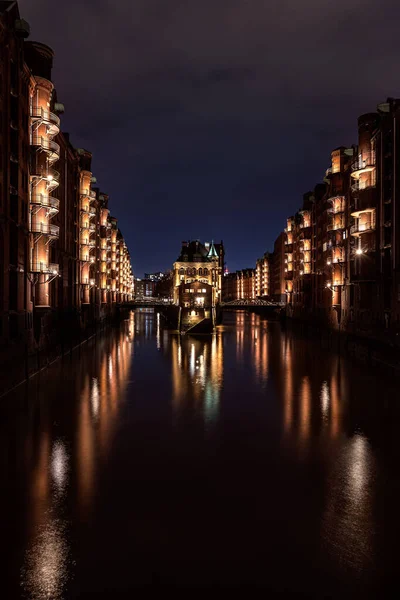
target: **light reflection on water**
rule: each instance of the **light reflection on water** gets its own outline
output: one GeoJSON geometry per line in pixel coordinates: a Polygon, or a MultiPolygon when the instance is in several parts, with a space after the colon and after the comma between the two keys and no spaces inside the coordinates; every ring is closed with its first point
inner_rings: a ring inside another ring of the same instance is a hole
{"type": "MultiPolygon", "coordinates": [[[[183,430],[200,428],[203,440],[220,439],[219,465],[229,464],[232,454],[224,455],[224,433],[234,440],[233,451],[238,453],[235,464],[242,462],[257,471],[256,480],[241,481],[240,469],[228,492],[220,488],[221,498],[229,497],[237,515],[246,514],[251,526],[273,545],[282,539],[287,547],[293,545],[300,557],[308,551],[309,564],[321,559],[337,573],[366,573],[377,557],[375,516],[377,459],[368,432],[358,424],[359,407],[351,409],[355,400],[365,402],[349,362],[333,354],[321,354],[311,342],[279,329],[279,323],[265,323],[259,316],[239,312],[231,315],[214,335],[194,337],[166,333],[158,316],[142,311],[125,322],[120,333],[109,333],[79,355],[68,359],[29,395],[30,417],[24,415],[23,446],[17,448],[27,499],[24,536],[24,565],[18,564],[23,589],[27,598],[63,598],[76,572],[73,544],[104,524],[96,521],[96,510],[101,500],[101,478],[111,471],[116,480],[116,496],[110,495],[110,515],[118,514],[129,481],[143,489],[134,460],[145,461],[149,446],[157,457],[159,438],[149,440],[150,420],[157,417],[150,389],[162,390],[156,400],[163,403],[157,424],[175,440],[183,430]],[[263,506],[263,518],[257,521],[256,496],[246,505],[247,485],[257,486],[263,506]],[[140,446],[141,430],[136,421],[149,428],[140,446]],[[117,442],[122,442],[123,454],[115,450],[117,442]],[[241,490],[238,500],[233,490],[241,490]]],[[[240,540],[240,528],[247,529],[239,515],[236,553],[252,551],[247,538],[240,540]]],[[[221,471],[207,463],[203,471],[216,488],[220,484],[221,471]]],[[[165,478],[185,479],[186,474],[174,463],[165,478]]],[[[118,562],[121,549],[114,547],[109,560],[118,562]]],[[[5,434],[0,441],[15,434],[5,424],[5,434]]],[[[179,456],[187,451],[178,441],[179,456]]],[[[196,514],[196,499],[189,496],[196,514]]],[[[2,451],[8,457],[6,444],[2,451]]]]}
{"type": "Polygon", "coordinates": [[[98,353],[95,366],[98,376],[90,377],[85,369],[87,365],[82,365],[80,373],[71,373],[68,380],[78,387],[66,390],[63,401],[69,401],[75,392],[79,398],[74,429],[77,436],[68,443],[63,438],[57,438],[50,444],[54,422],[47,418],[42,423],[38,457],[33,473],[30,497],[32,535],[25,554],[25,560],[21,570],[21,586],[27,597],[37,600],[62,599],[68,584],[73,575],[75,561],[72,556],[70,544],[70,519],[66,517],[66,504],[70,478],[77,480],[77,508],[83,517],[90,512],[96,488],[96,473],[101,457],[106,458],[112,438],[118,412],[126,388],[131,361],[131,344],[134,333],[132,316],[125,328],[126,334],[113,338],[104,350],[98,353]],[[72,466],[69,446],[73,445],[74,463],[72,466]]]}
{"type": "Polygon", "coordinates": [[[212,424],[218,419],[219,413],[220,396],[224,378],[223,363],[223,340],[221,334],[214,334],[210,336],[189,337],[171,336],[170,341],[172,369],[172,404],[177,414],[189,409],[202,414],[206,424],[212,424]]]}

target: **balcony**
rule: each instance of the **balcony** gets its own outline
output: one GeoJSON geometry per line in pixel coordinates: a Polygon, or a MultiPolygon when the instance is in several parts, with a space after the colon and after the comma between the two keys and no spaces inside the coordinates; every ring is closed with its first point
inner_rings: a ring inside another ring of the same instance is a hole
{"type": "Polygon", "coordinates": [[[37,147],[45,151],[48,155],[48,159],[50,165],[55,162],[59,159],[60,155],[60,147],[57,143],[52,140],[50,140],[41,136],[33,136],[32,141],[32,145],[37,147]]]}
{"type": "Polygon", "coordinates": [[[36,123],[38,122],[43,123],[47,126],[47,130],[50,135],[54,136],[58,134],[60,130],[60,118],[55,114],[40,107],[33,107],[31,110],[31,117],[32,121],[36,123]]]}
{"type": "Polygon", "coordinates": [[[89,212],[91,216],[92,217],[96,215],[96,208],[94,207],[90,207],[89,210],[89,212]]]}
{"type": "Polygon", "coordinates": [[[363,214],[367,214],[369,213],[375,215],[375,208],[364,208],[366,209],[362,209],[352,212],[351,215],[352,216],[356,218],[358,218],[363,214]]]}
{"type": "Polygon", "coordinates": [[[375,231],[375,225],[371,220],[370,222],[364,223],[357,223],[353,225],[350,229],[350,234],[353,236],[358,237],[366,233],[370,233],[374,231],[375,231]]]}
{"type": "Polygon", "coordinates": [[[37,261],[33,261],[32,263],[30,272],[35,273],[47,274],[54,275],[58,275],[59,273],[59,265],[55,263],[50,263],[48,264],[44,262],[37,261]]]}
{"type": "Polygon", "coordinates": [[[351,176],[355,179],[359,179],[360,175],[374,170],[375,168],[375,156],[372,154],[366,154],[362,156],[364,157],[359,157],[352,163],[351,168],[351,176]]]}
{"type": "Polygon", "coordinates": [[[59,227],[55,225],[49,223],[37,222],[33,221],[31,225],[31,232],[48,236],[51,238],[59,238],[59,227]]]}
{"type": "Polygon", "coordinates": [[[95,280],[94,278],[90,278],[84,277],[86,278],[82,278],[81,283],[84,285],[89,285],[90,287],[94,287],[95,285],[95,280]]]}
{"type": "Polygon", "coordinates": [[[96,246],[96,240],[92,240],[90,239],[87,245],[91,248],[97,247],[96,246]]]}
{"type": "Polygon", "coordinates": [[[59,212],[59,206],[60,202],[59,199],[53,197],[49,195],[34,192],[31,195],[30,203],[38,207],[48,209],[49,213],[55,214],[59,212]]]}
{"type": "Polygon", "coordinates": [[[328,223],[327,226],[327,230],[328,232],[335,231],[339,231],[345,228],[344,221],[345,220],[336,220],[338,221],[333,221],[328,223]]]}
{"type": "Polygon", "coordinates": [[[344,201],[336,201],[338,202],[334,203],[332,207],[328,209],[328,213],[336,215],[337,214],[345,213],[344,212],[344,201]]]}

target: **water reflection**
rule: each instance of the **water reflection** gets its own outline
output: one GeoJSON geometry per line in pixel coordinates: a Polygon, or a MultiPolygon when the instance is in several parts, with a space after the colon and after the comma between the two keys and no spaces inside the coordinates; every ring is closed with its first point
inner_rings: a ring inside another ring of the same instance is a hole
{"type": "Polygon", "coordinates": [[[98,339],[94,347],[79,360],[79,356],[74,356],[57,366],[63,385],[60,390],[55,383],[47,393],[58,402],[46,407],[48,412],[40,412],[40,400],[43,392],[39,384],[30,390],[30,400],[36,403],[40,424],[39,430],[33,425],[32,433],[41,435],[34,443],[38,451],[30,468],[32,473],[31,484],[28,490],[29,522],[31,526],[31,534],[21,572],[21,586],[30,599],[61,599],[72,574],[74,562],[70,545],[70,519],[67,506],[67,496],[75,496],[76,508],[84,519],[90,514],[92,501],[96,494],[97,474],[102,462],[107,456],[114,433],[117,416],[123,402],[130,371],[134,326],[133,315],[124,325],[125,334],[98,339]],[[71,411],[75,422],[69,433],[69,438],[58,436],[59,423],[71,421],[71,411]],[[71,399],[77,398],[75,413],[71,399]]]}
{"type": "Polygon", "coordinates": [[[172,383],[173,389],[172,404],[176,412],[180,413],[186,409],[192,409],[202,413],[205,423],[212,424],[217,420],[219,415],[220,397],[223,381],[224,372],[223,365],[223,341],[221,335],[216,334],[211,337],[207,336],[203,338],[173,336],[170,337],[172,368],[172,383]]]}
{"type": "MultiPolygon", "coordinates": [[[[137,311],[119,331],[110,332],[50,369],[47,376],[33,382],[19,410],[13,398],[0,425],[0,465],[11,491],[0,500],[4,514],[11,514],[21,530],[8,533],[4,543],[14,557],[16,577],[27,598],[69,598],[71,577],[79,591],[82,581],[95,597],[109,571],[109,590],[116,584],[129,591],[135,557],[163,574],[166,558],[171,555],[166,580],[178,581],[187,555],[192,569],[202,569],[201,578],[223,556],[230,574],[251,564],[243,579],[253,582],[254,566],[264,576],[267,553],[260,557],[252,546],[254,539],[268,542],[271,551],[267,560],[280,568],[279,583],[289,570],[303,571],[311,581],[318,577],[318,566],[334,580],[341,572],[363,578],[380,552],[375,531],[385,521],[378,503],[388,480],[394,480],[397,465],[383,468],[372,436],[378,411],[371,415],[364,408],[383,386],[336,354],[322,351],[319,343],[243,312],[229,315],[215,336],[181,337],[166,331],[155,313],[137,311]],[[17,510],[7,505],[8,497],[21,499],[17,510]],[[377,486],[377,471],[383,472],[383,486],[377,486]],[[85,582],[86,566],[92,577],[85,582]]],[[[224,577],[217,568],[212,573],[213,581],[224,577]]],[[[397,483],[390,488],[397,502],[397,483]]],[[[395,435],[390,444],[398,447],[395,435]]]]}
{"type": "Polygon", "coordinates": [[[372,561],[374,553],[373,543],[374,537],[372,511],[372,500],[373,496],[371,484],[375,469],[374,459],[368,441],[362,433],[358,432],[353,435],[341,449],[337,462],[333,467],[330,475],[326,506],[322,521],[322,533],[324,541],[335,560],[345,565],[350,566],[358,571],[365,569],[372,561]]]}

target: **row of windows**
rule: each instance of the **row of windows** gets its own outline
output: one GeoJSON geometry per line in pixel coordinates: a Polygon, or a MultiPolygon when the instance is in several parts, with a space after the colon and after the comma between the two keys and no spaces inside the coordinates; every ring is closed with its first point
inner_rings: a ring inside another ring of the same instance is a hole
{"type": "MultiPolygon", "coordinates": [[[[187,288],[185,289],[185,293],[194,293],[195,291],[196,290],[189,288],[191,289],[187,288]]],[[[207,290],[204,288],[202,289],[197,290],[198,293],[207,293],[207,290]]]]}
{"type": "MultiPolygon", "coordinates": [[[[186,275],[191,276],[193,276],[197,274],[200,276],[208,276],[210,271],[206,268],[199,268],[197,271],[196,268],[187,268],[186,271],[186,275]]],[[[185,270],[184,268],[180,268],[179,273],[181,275],[185,274],[185,270]]]]}

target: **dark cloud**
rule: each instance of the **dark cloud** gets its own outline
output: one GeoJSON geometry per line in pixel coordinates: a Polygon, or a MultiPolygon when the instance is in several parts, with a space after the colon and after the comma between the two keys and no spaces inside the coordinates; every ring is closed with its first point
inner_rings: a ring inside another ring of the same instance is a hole
{"type": "Polygon", "coordinates": [[[103,0],[55,2],[48,0],[20,0],[21,13],[31,24],[32,37],[49,44],[56,50],[54,76],[60,100],[67,106],[63,124],[75,144],[94,151],[94,169],[101,185],[112,196],[113,211],[120,219],[138,272],[166,267],[174,260],[181,239],[187,236],[225,238],[230,268],[251,265],[257,255],[270,246],[284,224],[284,218],[298,207],[303,193],[320,179],[333,147],[356,142],[356,119],[359,114],[373,110],[378,102],[400,94],[397,72],[400,52],[398,30],[400,6],[396,0],[303,0],[201,0],[103,0]]]}

